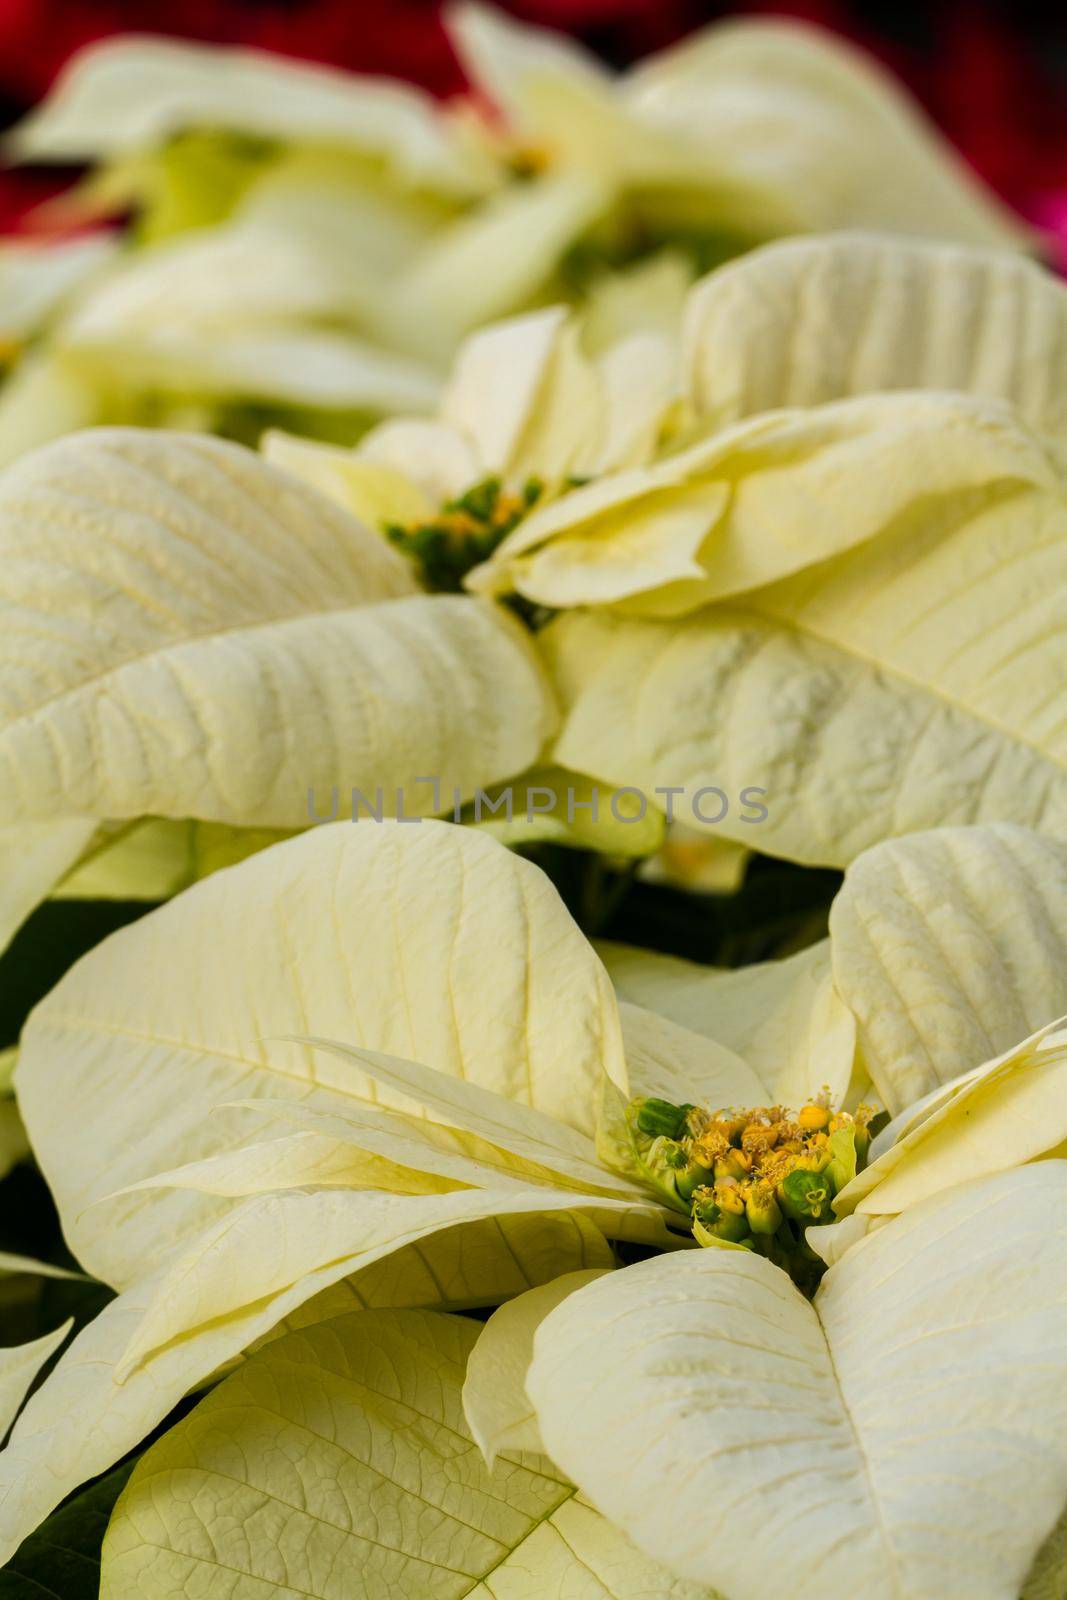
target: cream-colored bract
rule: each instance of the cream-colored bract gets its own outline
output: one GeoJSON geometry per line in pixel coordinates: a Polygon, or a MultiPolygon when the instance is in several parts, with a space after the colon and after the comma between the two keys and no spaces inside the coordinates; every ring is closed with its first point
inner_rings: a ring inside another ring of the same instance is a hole
{"type": "Polygon", "coordinates": [[[17,353],[23,341],[37,334],[59,310],[65,301],[94,277],[115,252],[117,245],[113,239],[103,235],[48,244],[25,239],[4,240],[0,245],[0,370],[17,353]]]}
{"type": "Polygon", "coordinates": [[[686,449],[668,436],[643,473],[582,488],[529,517],[504,544],[480,577],[482,588],[517,590],[546,605],[605,604],[650,615],[677,614],[745,593],[863,545],[880,531],[925,526],[928,541],[953,532],[941,496],[1040,485],[1062,499],[1063,386],[1067,301],[1062,285],[1030,262],[1000,251],[849,233],[767,246],[711,274],[692,291],[682,325],[684,391],[702,435],[686,449]],[[634,560],[638,548],[660,553],[661,570],[634,560]],[[689,570],[670,571],[671,553],[689,558],[689,570]]]}
{"type": "Polygon", "coordinates": [[[0,522],[3,691],[0,700],[0,848],[11,854],[0,906],[0,938],[5,938],[88,844],[94,824],[156,816],[268,828],[303,828],[315,817],[351,814],[353,789],[362,790],[369,808],[413,816],[442,809],[533,764],[556,719],[550,691],[524,631],[506,612],[468,597],[424,595],[406,563],[377,533],[245,448],[208,439],[135,430],[99,430],[58,442],[9,469],[0,480],[0,522]]]}
{"type": "Polygon", "coordinates": [[[339,414],[355,430],[357,417],[429,410],[437,400],[441,374],[412,350],[383,340],[384,303],[399,277],[441,226],[441,207],[405,190],[393,190],[333,152],[297,152],[270,162],[221,222],[172,234],[130,253],[77,301],[52,332],[51,348],[115,406],[123,400],[136,417],[136,408],[193,413],[195,400],[210,420],[212,405],[251,401],[339,414]]]}
{"type": "MultiPolygon", "coordinates": [[[[610,1269],[607,1238],[674,1255],[694,1251],[681,1219],[610,1163],[613,1104],[635,1093],[711,1105],[773,1103],[798,1090],[803,1065],[833,1059],[840,1084],[852,1035],[830,978],[835,946],[736,983],[713,973],[703,996],[696,977],[628,960],[623,979],[669,1010],[679,1002],[704,1033],[614,995],[608,976],[541,872],[476,830],[428,822],[340,824],[311,831],[213,875],[87,955],[35,1012],[22,1038],[15,1086],[37,1156],[54,1189],[69,1240],[82,1262],[124,1289],[117,1302],[75,1341],[20,1417],[0,1463],[0,1530],[10,1549],[66,1493],[134,1446],[183,1395],[296,1316],[303,1326],[355,1303],[388,1306],[493,1305],[565,1274],[610,1269]],[[771,1041],[793,1028],[809,1043],[770,1071],[771,1041]],[[758,1071],[730,1047],[745,1038],[764,1055],[758,1071]],[[722,1039],[715,1038],[715,992],[724,995],[722,1039]]],[[[828,1228],[839,1274],[902,1226],[959,1196],[1018,1181],[1018,1202],[989,1207],[988,1217],[1011,1219],[1041,1198],[1050,1239],[1057,1213],[1040,1187],[1065,1169],[1046,1157],[1063,1138],[1061,1053],[1047,1027],[1042,1037],[945,1087],[892,1129],[897,1141],[841,1198],[842,1222],[828,1228]]],[[[479,1364],[494,1374],[495,1392],[470,1402],[487,1442],[522,1416],[520,1379],[529,1353],[479,1364]]],[[[1037,1245],[989,1222],[988,1250],[1029,1262],[1037,1245]]],[[[775,1295],[796,1296],[786,1276],[737,1250],[712,1253],[771,1274],[775,1295]]],[[[563,1446],[558,1460],[603,1511],[618,1516],[563,1446]]],[[[646,1552],[699,1583],[716,1579],[647,1544],[646,1552]]],[[[918,840],[915,873],[944,862],[918,840]]],[[[513,1317],[521,1341],[530,1339],[531,1301],[513,1317]]],[[[1033,1531],[1026,1523],[1005,1550],[1019,1550],[1033,1531]]],[[[655,1315],[670,1319],[672,1298],[658,1295],[655,1315]]],[[[952,1276],[939,1256],[936,1277],[947,1293],[952,1276]]],[[[995,930],[1002,907],[991,899],[985,913],[995,930]]]]}
{"type": "Polygon", "coordinates": [[[850,868],[832,909],[830,929],[835,988],[857,1019],[863,1056],[883,1104],[895,1114],[969,1068],[997,1056],[1067,1010],[1067,845],[1022,828],[996,825],[978,828],[943,828],[884,843],[861,856],[850,868]]]}
{"type": "Polygon", "coordinates": [[[547,1452],[642,1549],[683,1576],[715,1586],[735,1600],[758,1600],[774,1576],[788,1571],[791,1593],[804,1600],[836,1587],[884,1600],[915,1600],[941,1589],[996,1600],[1016,1596],[1067,1498],[1067,1453],[1063,1440],[1063,1338],[1067,1313],[1067,1267],[1062,1218],[1067,1189],[1067,1163],[1050,1161],[956,1188],[921,1204],[845,1253],[808,1303],[777,1268],[744,1252],[711,1250],[647,1263],[613,1274],[570,1297],[539,1327],[527,1382],[547,1452]]]}
{"type": "Polygon", "coordinates": [[[748,1063],[760,1081],[759,1095],[797,1107],[816,1089],[826,1088],[835,1106],[845,1102],[856,1069],[856,1025],[853,1013],[842,1000],[832,980],[830,940],[823,940],[796,955],[735,969],[715,969],[635,947],[601,944],[597,946],[621,1001],[631,1002],[731,1048],[748,1063]]]}
{"type": "Polygon", "coordinates": [[[1020,255],[965,245],[845,232],[766,245],[707,276],[688,298],[683,336],[686,390],[699,413],[720,427],[777,408],[818,405],[855,395],[902,390],[935,390],[986,395],[1008,401],[1034,431],[1062,441],[1067,433],[1062,373],[1067,353],[1067,290],[1061,280],[1020,255]]]}
{"type": "Polygon", "coordinates": [[[354,76],[330,68],[281,58],[256,50],[200,45],[185,41],[133,36],[101,41],[75,58],[44,103],[7,136],[7,151],[22,160],[72,162],[143,153],[182,131],[206,127],[282,141],[340,147],[382,160],[410,183],[465,193],[477,187],[479,165],[472,167],[429,96],[398,81],[354,76]]]}
{"type": "Polygon", "coordinates": [[[295,472],[371,523],[408,523],[431,518],[441,506],[490,476],[498,476],[509,490],[519,491],[532,479],[553,497],[572,481],[618,471],[644,461],[654,449],[676,394],[676,346],[655,326],[658,291],[653,283],[652,301],[643,307],[647,321],[601,347],[585,348],[583,322],[559,306],[524,314],[475,333],[460,347],[435,420],[395,420],[372,430],[353,451],[324,447],[278,434],[267,434],[263,446],[266,458],[295,472]]]}
{"type": "Polygon", "coordinates": [[[676,615],[750,592],[860,547],[880,533],[943,539],[954,530],[945,496],[972,497],[967,516],[1028,483],[1062,497],[1064,420],[1060,397],[1067,358],[1067,292],[1048,272],[1004,251],[852,233],[768,245],[712,273],[692,290],[681,324],[682,386],[690,422],[665,432],[636,473],[581,487],[523,520],[476,579],[488,592],[514,589],[548,606],[605,605],[643,615],[676,615]]]}
{"type": "Polygon", "coordinates": [[[570,1295],[603,1275],[605,1269],[589,1269],[559,1277],[506,1303],[491,1315],[469,1359],[463,1393],[464,1411],[469,1429],[490,1469],[501,1451],[544,1452],[533,1408],[525,1393],[525,1380],[532,1358],[535,1332],[544,1318],[570,1295]]]}
{"type": "Polygon", "coordinates": [[[846,226],[867,226],[1010,248],[1024,243],[1025,232],[968,173],[916,111],[866,57],[818,31],[780,22],[730,22],[711,26],[615,80],[575,43],[475,4],[457,4],[448,12],[451,36],[470,76],[503,114],[505,142],[538,166],[592,172],[623,215],[635,216],[654,231],[673,227],[715,232],[751,243],[770,236],[846,226]]]}
{"type": "Polygon", "coordinates": [[[957,523],[938,543],[904,519],[873,542],[797,577],[671,623],[574,613],[559,617],[540,638],[566,711],[554,758],[613,785],[675,790],[677,815],[769,853],[812,864],[845,866],[864,849],[888,837],[951,823],[1009,821],[1067,836],[1067,745],[1048,685],[1059,680],[1067,643],[1057,612],[1064,512],[1059,492],[1041,507],[1028,491],[1010,492],[970,517],[965,494],[942,516],[957,523]],[[756,827],[740,803],[753,784],[769,814],[756,827]],[[717,790],[731,802],[724,816],[717,790]]]}
{"type": "MultiPolygon", "coordinates": [[[[132,216],[131,247],[96,281],[79,264],[114,253],[113,239],[14,249],[0,267],[14,333],[0,329],[0,368],[19,354],[24,338],[64,299],[70,314],[51,318],[47,344],[12,368],[0,410],[0,461],[89,422],[184,426],[254,437],[266,407],[302,434],[352,438],[378,416],[433,410],[439,379],[463,338],[489,322],[562,297],[595,304],[610,265],[641,239],[652,267],[663,250],[685,280],[697,255],[717,258],[796,232],[866,227],[997,250],[1009,262],[1035,241],[969,174],[872,64],[827,36],[791,25],[743,23],[712,27],[616,80],[568,42],[478,6],[458,6],[446,21],[475,93],[446,106],[408,85],[231,48],[136,36],[94,44],[74,59],[40,107],[5,139],[16,160],[96,162],[92,176],[57,203],[56,218],[77,227],[132,216]],[[603,271],[574,270],[576,251],[603,271]]],[[[630,384],[649,376],[635,355],[630,384]]]]}
{"type": "Polygon", "coordinates": [[[488,1472],[461,1414],[460,1387],[478,1325],[441,1314],[378,1311],[341,1315],[278,1341],[245,1364],[146,1456],[116,1508],[103,1553],[101,1600],[182,1592],[191,1584],[240,1582],[250,1592],[296,1593],[321,1600],[343,1592],[452,1600],[539,1600],[551,1592],[580,1600],[714,1600],[644,1557],[543,1458],[511,1453],[488,1472]]]}
{"type": "Polygon", "coordinates": [[[682,345],[690,393],[678,399],[669,344],[650,305],[645,331],[595,351],[583,347],[583,326],[555,308],[481,330],[462,347],[436,421],[390,421],[349,452],[272,436],[266,452],[368,519],[416,528],[481,479],[498,476],[513,497],[532,476],[539,493],[495,550],[465,578],[469,590],[499,597],[512,593],[559,614],[537,637],[567,712],[553,760],[611,788],[677,789],[683,819],[750,847],[810,864],[843,866],[881,839],[944,824],[1006,820],[1061,835],[1067,830],[1067,749],[1050,684],[1067,672],[1067,641],[1056,598],[1066,580],[1067,479],[1059,401],[1065,345],[1064,289],[1036,267],[1001,252],[853,235],[771,246],[709,277],[692,298],[682,345]],[[731,808],[708,817],[693,800],[707,785],[725,790],[731,808]],[[740,803],[749,789],[763,790],[769,814],[756,828],[740,803]],[[835,321],[836,285],[855,280],[857,297],[835,321]],[[935,337],[920,339],[923,315],[944,302],[935,337]],[[776,310],[780,300],[797,340],[785,353],[776,310]],[[635,387],[631,362],[653,378],[635,387]]]}
{"type": "Polygon", "coordinates": [[[377,1304],[491,1304],[564,1272],[609,1266],[605,1235],[661,1249],[686,1242],[648,1192],[603,1166],[595,1142],[602,1087],[728,1102],[763,1094],[765,1085],[730,1048],[631,1004],[618,1008],[606,973],[541,872],[473,828],[364,822],[315,829],[208,878],[86,956],[31,1018],[21,1041],[16,1087],[37,1155],[55,1191],[70,1244],[84,1264],[124,1290],[116,1304],[75,1342],[21,1417],[0,1465],[0,1530],[9,1549],[66,1493],[134,1446],[181,1396],[313,1298],[372,1277],[377,1304]]]}

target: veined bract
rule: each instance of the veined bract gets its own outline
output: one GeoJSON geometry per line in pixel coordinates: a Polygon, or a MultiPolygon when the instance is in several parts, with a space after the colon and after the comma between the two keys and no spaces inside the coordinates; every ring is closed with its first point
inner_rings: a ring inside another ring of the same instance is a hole
{"type": "MultiPolygon", "coordinates": [[[[140,430],[98,430],[58,441],[11,467],[0,481],[0,656],[4,675],[0,719],[0,946],[73,865],[101,841],[100,827],[145,818],[190,819],[244,829],[249,849],[322,816],[349,815],[355,787],[379,813],[416,816],[440,810],[532,765],[557,722],[551,691],[525,631],[505,609],[470,596],[425,594],[410,566],[379,534],[248,450],[216,439],[140,430]]],[[[158,864],[135,848],[123,892],[151,898],[178,888],[188,865],[187,842],[178,829],[177,860],[158,864]]]]}
{"type": "MultiPolygon", "coordinates": [[[[614,998],[605,973],[539,872],[485,838],[445,824],[335,825],[287,843],[210,879],[85,957],[29,1022],[16,1078],[24,1117],[80,1260],[124,1288],[115,1305],[75,1342],[18,1422],[2,1468],[8,1533],[16,1539],[68,1488],[136,1442],[185,1391],[327,1289],[301,1323],[345,1309],[369,1278],[379,1307],[492,1303],[516,1292],[514,1253],[505,1286],[492,1219],[539,1217],[534,1242],[554,1215],[582,1216],[582,1238],[631,1239],[672,1257],[611,1274],[621,1286],[671,1271],[689,1221],[653,1184],[617,1169],[613,1105],[628,1099],[713,1107],[799,1105],[817,1079],[830,1106],[842,1102],[856,1058],[855,1007],[893,981],[900,995],[897,1026],[924,1039],[934,1086],[965,1074],[924,1107],[927,1162],[945,1175],[833,1266],[816,1298],[938,1207],[962,1206],[961,1195],[1011,1195],[986,1217],[981,1263],[1007,1269],[1042,1212],[1033,1250],[1049,1239],[1048,1206],[1062,1163],[1041,1159],[1063,1141],[1058,1040],[1033,1039],[990,1068],[964,1044],[973,1001],[947,991],[939,1029],[910,1009],[908,944],[880,946],[883,973],[857,982],[847,916],[825,947],[757,972],[704,978],[629,961],[629,982],[652,981],[707,1029],[749,1036],[748,1062],[726,1043],[614,998]],[[972,1106],[980,1082],[990,1137],[955,1153],[941,1105],[972,1106]],[[256,1131],[265,1115],[281,1126],[266,1143],[256,1131]]],[[[977,994],[1009,996],[1016,1015],[1040,1024],[1064,1007],[1064,989],[1045,982],[1067,933],[1065,849],[1020,829],[957,829],[881,847],[841,900],[859,915],[880,883],[887,928],[903,871],[911,875],[907,902],[919,919],[935,892],[952,907],[957,945],[984,951],[970,969],[977,994]],[[1048,926],[1040,974],[1019,957],[1032,926],[1048,926]],[[986,904],[968,892],[983,868],[991,885],[986,904]]],[[[679,1284],[721,1273],[816,1315],[772,1262],[738,1247],[685,1253],[679,1284]]],[[[1048,1483],[1022,1519],[1013,1492],[1004,1560],[1027,1561],[1043,1537],[1048,1483]]],[[[564,1469],[608,1516],[620,1516],[565,1443],[548,1442],[564,1469]]],[[[639,1522],[632,1531],[653,1557],[703,1583],[720,1580],[656,1546],[639,1522]]],[[[609,1269],[613,1258],[588,1244],[556,1272],[609,1269]]],[[[536,1285],[552,1278],[552,1248],[519,1270],[536,1285]]],[[[1038,1439],[1033,1407],[1019,1410],[1015,1442],[1038,1439]]],[[[1026,1295],[1002,1337],[1030,1337],[1026,1295]]],[[[1055,1250],[1045,1272],[1028,1274],[1037,1294],[1056,1290],[1055,1250]]],[[[963,1400],[942,1425],[972,1426],[963,1400]]],[[[1049,1460],[1039,1456],[1015,1470],[1044,1474],[1049,1460]]],[[[979,1478],[989,1458],[974,1448],[979,1478]]]]}
{"type": "Polygon", "coordinates": [[[1047,688],[1067,673],[1067,641],[1056,598],[1067,580],[1064,376],[1067,293],[1048,273],[1004,252],[845,234],[769,246],[709,276],[692,293],[681,330],[681,392],[673,391],[670,343],[653,311],[666,283],[646,280],[645,330],[589,351],[587,329],[549,310],[483,330],[463,347],[437,421],[384,424],[351,453],[273,438],[267,452],[420,549],[455,534],[470,590],[520,597],[543,623],[537,638],[565,708],[554,760],[609,785],[675,793],[678,817],[756,849],[811,864],[842,866],[880,839],[945,823],[1005,820],[1067,833],[1067,747],[1057,699],[1047,688]],[[742,810],[693,802],[706,785],[727,797],[762,788],[769,815],[757,828],[742,810]],[[461,528],[471,490],[500,488],[509,515],[461,528]]]}

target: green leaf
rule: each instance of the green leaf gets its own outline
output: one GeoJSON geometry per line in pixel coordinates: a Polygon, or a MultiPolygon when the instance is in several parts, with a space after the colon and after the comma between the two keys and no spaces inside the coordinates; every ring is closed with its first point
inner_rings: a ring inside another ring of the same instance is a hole
{"type": "Polygon", "coordinates": [[[114,1504],[130,1476],[134,1463],[126,1462],[99,1479],[52,1514],[23,1544],[0,1573],[0,1600],[97,1600],[100,1580],[100,1548],[114,1504]]]}

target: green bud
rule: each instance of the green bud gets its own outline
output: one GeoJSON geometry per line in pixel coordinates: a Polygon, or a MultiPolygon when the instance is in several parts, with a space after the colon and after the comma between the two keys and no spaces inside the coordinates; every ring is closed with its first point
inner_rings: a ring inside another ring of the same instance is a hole
{"type": "Polygon", "coordinates": [[[749,1169],[742,1157],[741,1152],[732,1149],[728,1154],[716,1160],[714,1166],[714,1176],[717,1181],[726,1178],[740,1180],[748,1177],[749,1169]]]}
{"type": "Polygon", "coordinates": [[[777,1193],[782,1212],[798,1221],[814,1222],[832,1219],[831,1204],[834,1192],[832,1181],[825,1172],[817,1172],[796,1168],[787,1175],[778,1186],[777,1193]]]}
{"type": "Polygon", "coordinates": [[[676,1141],[686,1131],[688,1111],[692,1108],[687,1105],[677,1105],[657,1098],[644,1098],[634,1102],[636,1127],[643,1133],[651,1137],[665,1136],[676,1141]]]}
{"type": "Polygon", "coordinates": [[[478,520],[487,521],[491,518],[501,491],[501,481],[499,477],[490,476],[472,486],[458,498],[446,503],[446,511],[464,511],[478,520]]]}
{"type": "Polygon", "coordinates": [[[687,1167],[689,1158],[683,1146],[673,1139],[666,1137],[658,1137],[648,1151],[647,1162],[652,1169],[663,1166],[674,1172],[680,1172],[687,1167]]]}
{"type": "Polygon", "coordinates": [[[695,1215],[693,1221],[693,1235],[702,1246],[713,1245],[717,1240],[732,1243],[743,1243],[749,1238],[749,1231],[745,1215],[721,1212],[715,1220],[703,1220],[695,1215]]]}
{"type": "Polygon", "coordinates": [[[677,1191],[682,1199],[689,1200],[697,1189],[702,1186],[707,1185],[712,1176],[711,1170],[697,1162],[690,1159],[685,1169],[677,1174],[675,1180],[677,1191]]]}

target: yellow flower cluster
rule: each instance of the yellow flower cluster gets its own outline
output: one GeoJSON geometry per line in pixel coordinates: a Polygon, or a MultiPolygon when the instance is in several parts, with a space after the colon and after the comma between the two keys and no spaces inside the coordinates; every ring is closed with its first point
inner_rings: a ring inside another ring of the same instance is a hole
{"type": "Polygon", "coordinates": [[[854,1114],[832,1111],[825,1096],[808,1101],[796,1114],[781,1106],[710,1110],[644,1097],[631,1102],[627,1116],[634,1156],[651,1186],[675,1207],[689,1211],[694,1236],[702,1246],[733,1245],[760,1252],[785,1268],[801,1287],[815,1288],[824,1265],[804,1240],[807,1226],[834,1221],[833,1198],[864,1167],[869,1147],[872,1109],[861,1105],[854,1114]]]}

